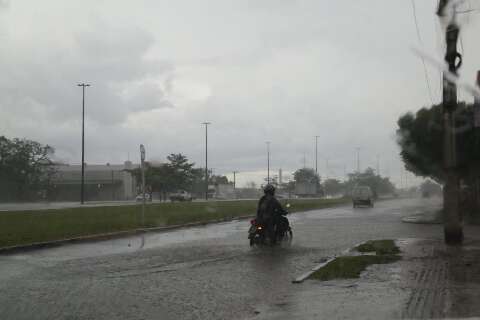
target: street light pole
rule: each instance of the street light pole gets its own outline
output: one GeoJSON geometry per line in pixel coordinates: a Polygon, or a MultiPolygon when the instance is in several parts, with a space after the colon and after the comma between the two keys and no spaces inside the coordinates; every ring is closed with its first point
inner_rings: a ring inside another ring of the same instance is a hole
{"type": "Polygon", "coordinates": [[[315,136],[315,171],[318,175],[318,140],[319,136],[315,136]]]}
{"type": "Polygon", "coordinates": [[[233,187],[235,191],[236,188],[236,173],[238,173],[238,171],[233,171],[233,187]]]}
{"type": "Polygon", "coordinates": [[[208,201],[208,185],[209,181],[208,176],[208,125],[212,124],[209,122],[204,122],[201,124],[205,125],[205,200],[208,201]]]}
{"type": "Polygon", "coordinates": [[[376,167],[377,175],[380,176],[380,156],[378,153],[376,156],[376,167]]]}
{"type": "Polygon", "coordinates": [[[145,148],[143,144],[140,144],[141,167],[142,181],[142,207],[141,226],[144,227],[145,225],[145,204],[146,200],[145,189],[145,148]]]}
{"type": "Polygon", "coordinates": [[[329,158],[327,158],[325,159],[326,171],[325,178],[328,179],[329,177],[329,158]]]}
{"type": "Polygon", "coordinates": [[[84,204],[84,172],[85,168],[84,149],[84,135],[85,105],[85,88],[90,86],[90,84],[88,84],[82,83],[77,85],[82,88],[82,150],[81,175],[81,204],[84,204]]]}
{"type": "Polygon", "coordinates": [[[362,148],[358,147],[356,148],[357,154],[357,172],[360,173],[360,149],[362,148]]]}
{"type": "Polygon", "coordinates": [[[270,184],[270,141],[268,141],[266,142],[267,146],[267,184],[270,184]]]}

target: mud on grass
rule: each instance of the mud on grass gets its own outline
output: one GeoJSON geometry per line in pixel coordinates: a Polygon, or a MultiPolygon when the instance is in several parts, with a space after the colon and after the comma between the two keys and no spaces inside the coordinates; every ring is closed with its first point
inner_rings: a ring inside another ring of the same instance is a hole
{"type": "Polygon", "coordinates": [[[363,253],[374,252],[378,255],[392,255],[400,253],[399,249],[395,244],[394,240],[371,240],[359,245],[358,246],[354,248],[359,252],[363,253]]]}
{"type": "Polygon", "coordinates": [[[375,264],[385,264],[394,262],[399,260],[402,258],[397,255],[361,255],[357,256],[348,256],[338,257],[311,275],[310,278],[325,281],[334,279],[359,278],[360,274],[369,266],[375,264]]]}
{"type": "Polygon", "coordinates": [[[325,281],[335,279],[359,278],[361,273],[369,266],[375,264],[385,264],[392,263],[401,259],[400,251],[393,240],[370,240],[354,248],[357,251],[365,254],[358,255],[338,257],[321,268],[312,274],[309,278],[325,281]],[[364,253],[376,253],[374,254],[366,254],[364,253]]]}

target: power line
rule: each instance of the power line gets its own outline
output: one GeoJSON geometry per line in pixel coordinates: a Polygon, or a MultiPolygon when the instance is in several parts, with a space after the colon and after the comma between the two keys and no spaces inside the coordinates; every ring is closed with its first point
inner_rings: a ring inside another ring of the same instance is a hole
{"type": "Polygon", "coordinates": [[[413,0],[411,0],[413,16],[414,16],[414,20],[416,28],[417,36],[419,40],[420,43],[423,43],[420,32],[419,28],[418,23],[416,12],[415,1],[413,0]]]}
{"type": "MultiPolygon", "coordinates": [[[[433,105],[433,99],[430,82],[427,69],[424,58],[422,56],[421,58],[427,87],[431,104],[433,105]]],[[[418,23],[416,12],[416,9],[414,0],[411,0],[412,8],[413,15],[417,34],[418,39],[421,45],[422,44],[423,44],[418,23]]]]}

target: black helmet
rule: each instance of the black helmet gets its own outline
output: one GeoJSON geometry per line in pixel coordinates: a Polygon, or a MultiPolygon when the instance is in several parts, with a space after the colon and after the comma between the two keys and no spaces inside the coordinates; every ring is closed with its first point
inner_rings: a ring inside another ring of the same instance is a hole
{"type": "Polygon", "coordinates": [[[263,190],[265,194],[269,194],[274,195],[275,191],[275,187],[273,185],[269,184],[267,184],[264,188],[263,190]]]}

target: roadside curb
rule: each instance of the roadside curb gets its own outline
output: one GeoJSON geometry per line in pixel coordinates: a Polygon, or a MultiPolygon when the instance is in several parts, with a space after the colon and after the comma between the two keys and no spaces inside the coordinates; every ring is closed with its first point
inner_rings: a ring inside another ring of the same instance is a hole
{"type": "Polygon", "coordinates": [[[299,276],[293,280],[291,282],[297,284],[302,283],[315,272],[322,268],[323,267],[337,258],[339,256],[334,256],[327,259],[319,264],[315,266],[310,270],[299,276]]]}
{"type": "Polygon", "coordinates": [[[5,255],[22,252],[45,248],[59,247],[65,244],[83,243],[96,241],[116,239],[119,238],[152,232],[168,231],[177,229],[201,226],[247,219],[254,217],[253,215],[245,215],[231,218],[220,219],[176,225],[146,228],[140,228],[132,230],[127,230],[115,232],[83,236],[43,242],[38,242],[25,245],[12,246],[0,248],[0,255],[5,255]]]}
{"type": "Polygon", "coordinates": [[[404,223],[417,224],[443,224],[443,219],[440,217],[436,215],[420,214],[416,214],[418,215],[413,215],[405,217],[404,217],[400,220],[404,223]]]}

